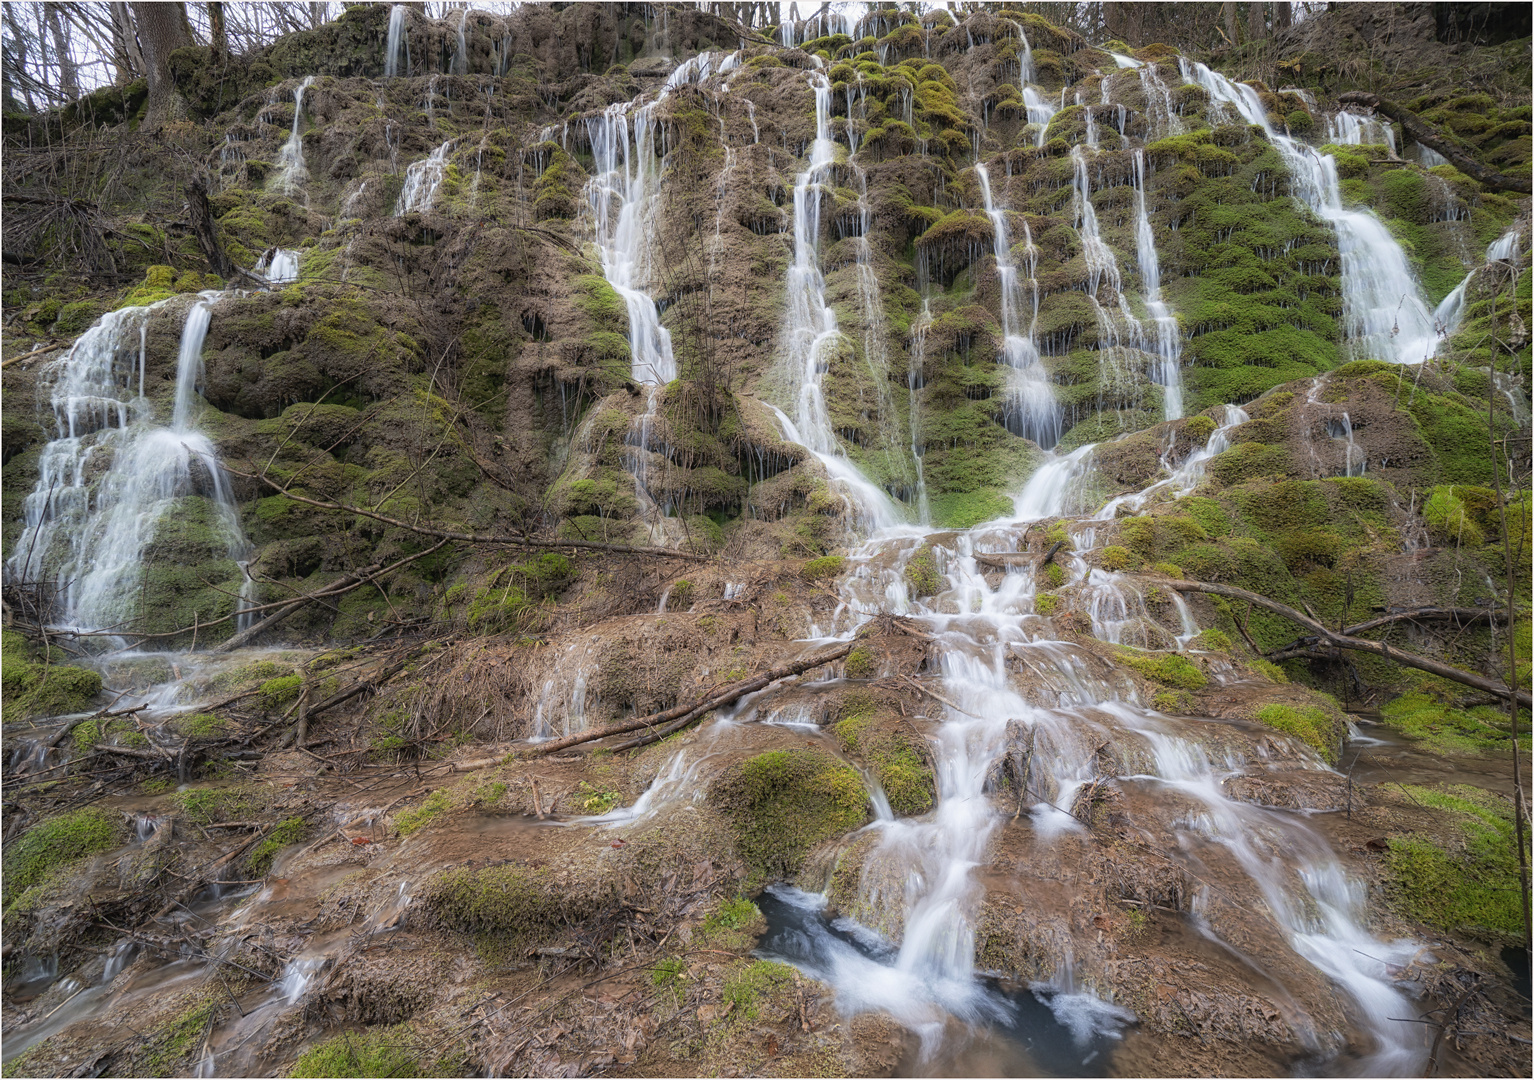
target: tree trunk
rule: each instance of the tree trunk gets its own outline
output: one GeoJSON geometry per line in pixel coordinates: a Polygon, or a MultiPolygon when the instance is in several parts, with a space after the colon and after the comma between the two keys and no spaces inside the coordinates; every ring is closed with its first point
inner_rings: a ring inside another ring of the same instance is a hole
{"type": "Polygon", "coordinates": [[[210,46],[213,62],[222,63],[228,56],[228,41],[223,2],[219,0],[209,0],[208,11],[210,34],[210,46]]]}
{"type": "Polygon", "coordinates": [[[1407,134],[1416,141],[1434,150],[1446,158],[1458,169],[1485,187],[1495,190],[1506,190],[1531,194],[1531,181],[1527,178],[1507,176],[1480,163],[1422,119],[1393,102],[1364,91],[1353,91],[1341,95],[1338,100],[1343,105],[1354,104],[1373,109],[1392,120],[1400,123],[1407,134]]]}
{"type": "Polygon", "coordinates": [[[1292,3],[1287,0],[1276,0],[1273,4],[1273,27],[1275,32],[1286,30],[1292,26],[1292,3]]]}
{"type": "Polygon", "coordinates": [[[149,98],[142,130],[155,132],[172,116],[176,105],[176,94],[169,66],[169,55],[176,49],[193,44],[189,31],[184,3],[133,2],[131,6],[148,77],[149,98]]]}
{"type": "Polygon", "coordinates": [[[191,223],[199,244],[213,272],[226,280],[233,276],[233,264],[218,241],[212,212],[208,202],[206,182],[199,176],[188,182],[186,186],[191,223]]]}
{"type": "Polygon", "coordinates": [[[135,29],[128,4],[123,2],[112,2],[110,6],[113,47],[113,63],[117,70],[116,85],[125,85],[145,72],[142,55],[137,43],[135,29]]]}
{"type": "Polygon", "coordinates": [[[60,4],[51,2],[44,5],[45,18],[50,32],[59,69],[59,87],[64,97],[72,101],[80,96],[76,67],[64,29],[65,23],[59,11],[60,4]]]}
{"type": "Polygon", "coordinates": [[[1239,33],[1238,22],[1237,6],[1234,0],[1227,0],[1221,5],[1224,28],[1224,34],[1230,46],[1235,46],[1238,42],[1239,33]]]}
{"type": "Polygon", "coordinates": [[[24,76],[26,71],[29,36],[20,26],[15,14],[18,9],[8,4],[3,6],[3,18],[10,37],[5,49],[6,69],[5,89],[7,97],[14,100],[14,95],[19,92],[24,103],[25,111],[34,112],[36,107],[24,76]]]}
{"type": "Polygon", "coordinates": [[[1256,0],[1248,4],[1248,36],[1249,42],[1256,42],[1266,37],[1266,28],[1264,10],[1264,4],[1256,0]]]}

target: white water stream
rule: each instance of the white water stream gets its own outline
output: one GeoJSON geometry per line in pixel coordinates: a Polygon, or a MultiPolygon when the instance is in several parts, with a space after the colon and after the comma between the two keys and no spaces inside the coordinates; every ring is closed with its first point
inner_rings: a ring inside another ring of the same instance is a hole
{"type": "Polygon", "coordinates": [[[430,210],[443,179],[454,140],[449,139],[435,149],[427,158],[411,163],[407,168],[404,183],[393,215],[397,217],[413,212],[423,213],[430,210]]]}
{"type": "Polygon", "coordinates": [[[309,176],[304,156],[300,130],[304,94],[315,81],[315,76],[306,76],[295,90],[294,97],[295,102],[293,122],[290,137],[279,150],[277,163],[280,169],[277,179],[277,187],[285,193],[291,194],[307,182],[309,176]]]}
{"type": "Polygon", "coordinates": [[[1183,77],[1206,88],[1212,100],[1232,107],[1246,122],[1260,127],[1284,159],[1290,172],[1296,195],[1335,229],[1342,262],[1345,337],[1356,357],[1380,359],[1398,363],[1418,363],[1435,355],[1439,341],[1432,314],[1401,247],[1375,215],[1365,208],[1344,208],[1336,160],[1274,129],[1255,88],[1235,83],[1201,64],[1180,60],[1183,77]]]}
{"type": "Polygon", "coordinates": [[[5,567],[11,581],[57,582],[58,622],[67,628],[90,631],[122,628],[140,616],[145,557],[167,515],[188,516],[188,497],[205,499],[210,528],[226,543],[229,558],[241,563],[251,554],[212,441],[198,426],[203,345],[215,305],[226,293],[202,292],[188,310],[178,352],[176,386],[168,424],[156,422],[156,405],[144,395],[148,319],[165,303],[110,312],[82,335],[66,355],[43,371],[43,384],[49,388],[57,437],[41,449],[38,483],[25,502],[26,527],[5,567]]]}

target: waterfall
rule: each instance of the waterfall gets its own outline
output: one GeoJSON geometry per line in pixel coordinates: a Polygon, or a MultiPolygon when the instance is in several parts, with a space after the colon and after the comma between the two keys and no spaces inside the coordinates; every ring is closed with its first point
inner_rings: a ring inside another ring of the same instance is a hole
{"type": "Polygon", "coordinates": [[[1061,436],[1062,411],[1054,396],[1048,376],[1041,363],[1035,337],[1039,302],[1039,290],[1034,270],[1037,256],[1026,219],[1023,223],[1029,272],[1031,308],[1026,330],[1022,325],[1018,271],[1012,260],[1005,214],[994,205],[988,173],[984,165],[976,163],[975,169],[980,185],[985,211],[993,226],[993,244],[999,281],[1003,337],[1003,360],[1010,369],[1009,390],[1006,411],[1008,428],[1046,449],[1052,448],[1061,436]]]}
{"type": "Polygon", "coordinates": [[[263,275],[270,284],[286,284],[297,280],[300,267],[301,252],[297,250],[275,248],[264,254],[255,268],[256,272],[263,275]]]}
{"type": "Polygon", "coordinates": [[[390,78],[409,74],[410,64],[407,24],[408,16],[407,5],[403,4],[391,4],[386,43],[384,77],[390,78]]]}
{"type": "Polygon", "coordinates": [[[453,140],[449,139],[434,150],[429,157],[412,163],[407,168],[404,183],[394,213],[396,217],[413,212],[425,212],[430,210],[443,178],[448,163],[447,156],[453,145],[453,140]]]}
{"type": "Polygon", "coordinates": [[[453,73],[462,76],[468,75],[468,63],[465,28],[469,10],[467,6],[461,10],[456,30],[456,49],[453,64],[453,73]]]}
{"type": "MultiPolygon", "coordinates": [[[[1446,338],[1457,332],[1463,319],[1466,303],[1466,295],[1470,283],[1480,267],[1470,271],[1455,288],[1440,303],[1433,313],[1433,322],[1437,332],[1446,338]]],[[[1519,227],[1516,222],[1512,228],[1487,247],[1485,254],[1485,262],[1502,261],[1517,261],[1519,252],[1519,227]]]]}
{"type": "Polygon", "coordinates": [[[1414,364],[1432,357],[1439,346],[1432,315],[1402,249],[1371,211],[1343,209],[1336,160],[1274,130],[1254,88],[1234,82],[1200,64],[1181,61],[1184,78],[1205,87],[1213,101],[1231,105],[1248,123],[1261,127],[1288,165],[1297,195],[1336,230],[1341,261],[1345,328],[1355,356],[1414,364]]]}
{"type": "Polygon", "coordinates": [[[826,179],[836,154],[829,126],[831,86],[823,72],[810,73],[816,112],[816,132],[807,169],[797,174],[794,189],[794,256],[788,268],[786,286],[787,309],[785,333],[786,360],[795,412],[792,419],[774,407],[787,439],[804,446],[819,459],[853,504],[854,515],[866,530],[888,529],[904,521],[905,515],[881,489],[869,481],[844,454],[833,431],[820,380],[830,363],[827,354],[843,339],[835,315],[826,302],[818,249],[821,213],[821,185],[826,179]]]}
{"type": "Polygon", "coordinates": [[[1184,127],[1173,103],[1170,89],[1162,78],[1154,63],[1136,64],[1147,103],[1147,117],[1150,122],[1146,140],[1183,133],[1184,127]]]}
{"type": "Polygon", "coordinates": [[[1209,460],[1228,449],[1231,445],[1229,435],[1234,428],[1250,420],[1250,416],[1240,407],[1228,404],[1223,406],[1223,417],[1204,445],[1190,453],[1180,464],[1173,466],[1164,460],[1163,465],[1170,472],[1167,477],[1138,492],[1117,497],[1108,501],[1095,516],[1096,520],[1110,521],[1115,519],[1121,506],[1135,513],[1159,492],[1168,491],[1177,499],[1192,492],[1203,479],[1209,460]]]}
{"type": "Polygon", "coordinates": [[[169,426],[154,424],[154,406],[142,395],[145,329],[150,313],[164,305],[125,308],[107,315],[80,337],[66,356],[49,367],[51,406],[59,435],[41,450],[38,484],[25,503],[26,526],[5,569],[12,580],[61,582],[59,623],[76,629],[101,630],[118,628],[139,616],[145,556],[166,514],[186,514],[182,500],[189,496],[205,496],[230,558],[241,563],[251,554],[212,441],[198,429],[195,413],[203,370],[201,352],[214,305],[225,293],[202,292],[187,313],[178,355],[176,387],[169,426]],[[136,376],[140,393],[129,397],[136,376]],[[103,474],[101,458],[111,457],[103,474]]]}
{"type": "Polygon", "coordinates": [[[922,309],[917,319],[912,323],[908,367],[908,410],[910,434],[910,450],[915,469],[918,524],[929,527],[931,523],[930,505],[924,475],[923,456],[925,449],[920,436],[921,416],[921,391],[924,387],[926,336],[932,321],[929,300],[923,297],[922,309]]]}
{"type": "Polygon", "coordinates": [[[1022,50],[1019,58],[1020,68],[1020,82],[1028,123],[1039,125],[1034,137],[1036,147],[1044,147],[1050,121],[1058,111],[1058,107],[1038,93],[1029,83],[1033,80],[1035,73],[1030,45],[1025,34],[1019,29],[1022,50]]]}
{"type": "Polygon", "coordinates": [[[1136,234],[1138,262],[1145,305],[1155,332],[1151,345],[1159,359],[1156,381],[1164,387],[1163,419],[1174,420],[1183,416],[1183,399],[1180,373],[1181,351],[1181,334],[1174,314],[1162,298],[1159,262],[1153,231],[1148,218],[1144,151],[1136,148],[1133,152],[1137,221],[1136,234]]]}
{"type": "Polygon", "coordinates": [[[295,91],[295,109],[290,137],[280,149],[277,163],[280,168],[277,178],[277,186],[285,193],[290,194],[308,179],[308,173],[304,158],[300,128],[304,92],[316,81],[313,75],[305,77],[295,91]]]}
{"type": "Polygon", "coordinates": [[[1327,118],[1325,128],[1325,138],[1328,143],[1338,145],[1386,144],[1392,159],[1398,155],[1393,126],[1372,115],[1361,115],[1345,109],[1327,118]]]}
{"type": "Polygon", "coordinates": [[[1078,145],[1071,148],[1073,167],[1073,210],[1076,230],[1081,242],[1089,275],[1086,292],[1096,311],[1099,336],[1097,345],[1101,392],[1134,387],[1137,377],[1121,352],[1123,346],[1143,347],[1143,328],[1130,310],[1123,292],[1122,278],[1115,254],[1102,238],[1095,209],[1090,199],[1091,191],[1085,147],[1078,145]],[[1108,284],[1115,297],[1117,319],[1102,306],[1097,297],[1100,287],[1108,284]]]}

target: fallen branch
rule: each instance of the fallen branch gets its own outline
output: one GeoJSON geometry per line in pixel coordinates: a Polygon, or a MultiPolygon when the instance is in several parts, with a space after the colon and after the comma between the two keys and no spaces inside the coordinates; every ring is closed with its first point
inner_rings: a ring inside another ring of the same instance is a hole
{"type": "Polygon", "coordinates": [[[437,529],[409,523],[399,519],[361,508],[295,494],[265,474],[246,473],[235,470],[220,462],[217,466],[231,475],[262,483],[290,499],[313,507],[358,515],[425,536],[474,544],[495,544],[552,550],[569,549],[597,550],[618,553],[674,558],[700,562],[711,562],[711,556],[665,548],[569,540],[540,540],[524,535],[476,534],[437,529]]]}
{"type": "Polygon", "coordinates": [[[1458,169],[1485,187],[1495,190],[1519,191],[1526,194],[1534,191],[1529,178],[1510,177],[1482,164],[1418,116],[1391,101],[1364,91],[1353,91],[1339,95],[1339,103],[1370,108],[1401,124],[1406,133],[1419,143],[1435,151],[1447,159],[1458,169]]]}
{"type": "Polygon", "coordinates": [[[73,342],[56,342],[51,344],[37,347],[26,353],[8,358],[0,362],[0,368],[8,367],[13,364],[25,361],[29,358],[60,350],[69,347],[73,342]]]}
{"type": "Polygon", "coordinates": [[[541,757],[570,747],[665,724],[668,735],[712,710],[724,706],[777,680],[796,675],[844,657],[854,649],[855,642],[849,641],[827,651],[781,665],[751,678],[710,690],[702,701],[676,706],[665,711],[580,732],[532,747],[522,752],[525,757],[541,757]]]}
{"type": "Polygon", "coordinates": [[[1259,594],[1232,586],[1188,580],[1166,580],[1157,583],[1178,592],[1200,592],[1240,600],[1271,611],[1313,631],[1317,637],[1338,648],[1375,654],[1402,665],[1419,669],[1505,699],[1510,698],[1526,708],[1534,704],[1534,698],[1526,691],[1510,689],[1502,683],[1488,677],[1464,671],[1446,663],[1391,647],[1387,643],[1354,637],[1344,632],[1332,631],[1323,624],[1286,605],[1259,594]]]}

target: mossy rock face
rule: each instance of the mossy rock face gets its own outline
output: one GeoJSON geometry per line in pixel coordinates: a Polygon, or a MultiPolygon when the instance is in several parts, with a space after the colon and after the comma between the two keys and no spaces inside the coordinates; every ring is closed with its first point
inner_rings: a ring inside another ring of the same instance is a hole
{"type": "Polygon", "coordinates": [[[859,692],[845,700],[834,732],[844,752],[865,763],[877,777],[892,810],[900,816],[923,814],[936,804],[936,784],[934,774],[925,754],[925,746],[891,716],[883,715],[874,697],[859,692]]]}
{"type": "Polygon", "coordinates": [[[1451,823],[1448,843],[1428,835],[1411,834],[1391,838],[1385,860],[1388,873],[1387,895],[1397,911],[1442,931],[1465,934],[1497,945],[1522,940],[1523,928],[1512,801],[1500,794],[1464,785],[1425,787],[1405,784],[1404,789],[1416,806],[1438,811],[1451,823]]]}
{"type": "Polygon", "coordinates": [[[116,847],[126,839],[126,830],[121,816],[98,808],[88,807],[48,819],[34,826],[6,845],[4,860],[5,890],[9,901],[13,901],[25,891],[42,883],[54,873],[81,859],[116,847]]]}
{"type": "Polygon", "coordinates": [[[42,663],[34,659],[34,650],[26,638],[17,631],[6,630],[0,633],[3,649],[0,655],[0,680],[3,684],[6,718],[13,721],[39,717],[51,717],[84,711],[102,691],[103,679],[97,671],[55,663],[42,663]]]}
{"type": "Polygon", "coordinates": [[[1292,736],[1314,749],[1330,764],[1336,764],[1340,752],[1342,740],[1346,733],[1346,724],[1340,712],[1313,705],[1298,705],[1275,703],[1257,709],[1256,719],[1263,724],[1292,736]]]}
{"type": "Polygon", "coordinates": [[[820,749],[771,750],[730,767],[712,784],[710,799],[730,821],[740,855],[760,880],[786,877],[797,870],[810,848],[823,841],[842,835],[866,822],[869,813],[867,791],[857,772],[820,749]]]}

